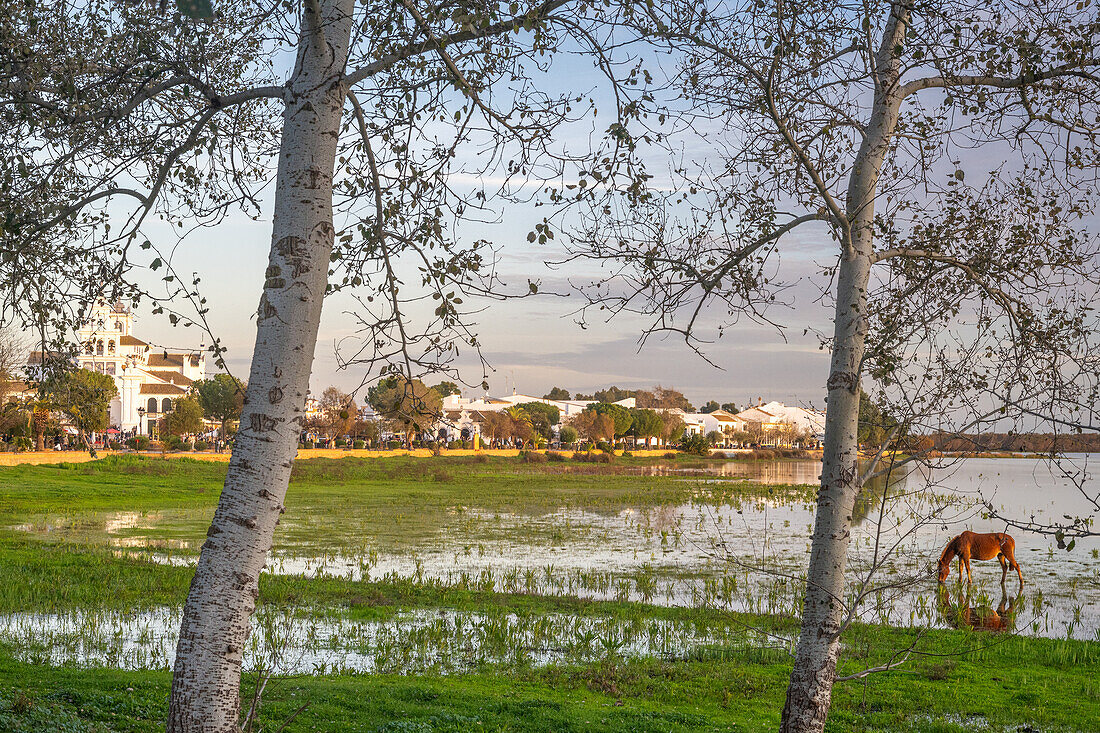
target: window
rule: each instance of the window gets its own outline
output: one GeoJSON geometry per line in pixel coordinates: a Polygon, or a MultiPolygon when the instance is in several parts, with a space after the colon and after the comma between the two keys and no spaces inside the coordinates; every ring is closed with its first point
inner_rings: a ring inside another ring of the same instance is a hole
{"type": "Polygon", "coordinates": [[[114,339],[108,341],[107,353],[112,355],[116,353],[116,347],[114,339]]]}
{"type": "Polygon", "coordinates": [[[148,400],[147,412],[151,414],[157,413],[157,399],[154,397],[150,397],[148,400]]]}
{"type": "Polygon", "coordinates": [[[104,355],[104,343],[102,339],[97,341],[96,350],[96,355],[104,355]]]}
{"type": "Polygon", "coordinates": [[[114,325],[114,330],[122,332],[123,328],[121,321],[116,321],[114,325]]]}
{"type": "Polygon", "coordinates": [[[168,398],[164,398],[162,402],[162,412],[168,413],[172,410],[172,401],[168,398]]]}
{"type": "Polygon", "coordinates": [[[109,362],[106,366],[106,374],[114,376],[116,373],[116,366],[114,362],[109,362]]]}

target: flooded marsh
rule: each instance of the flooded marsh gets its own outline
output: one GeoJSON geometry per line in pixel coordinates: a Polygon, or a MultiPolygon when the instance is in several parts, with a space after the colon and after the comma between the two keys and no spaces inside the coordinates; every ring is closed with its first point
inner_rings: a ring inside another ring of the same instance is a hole
{"type": "MultiPolygon", "coordinates": [[[[298,464],[267,571],[270,577],[412,584],[427,587],[798,617],[812,521],[816,461],[622,461],[609,465],[527,465],[515,460],[388,459],[310,461],[298,464]]],[[[1008,510],[1036,514],[1073,509],[1071,493],[1060,498],[1057,480],[1031,460],[974,459],[951,466],[938,477],[903,471],[870,487],[859,503],[854,520],[847,602],[854,620],[900,627],[982,627],[1003,618],[1002,626],[1023,635],[1081,639],[1100,639],[1097,548],[1084,542],[1071,553],[1056,550],[1049,539],[1017,534],[1017,552],[1028,583],[1001,587],[995,564],[975,563],[976,585],[968,590],[952,586],[939,590],[928,571],[946,540],[964,528],[989,531],[982,502],[995,500],[1008,510]]],[[[68,506],[39,511],[15,489],[0,505],[7,535],[25,541],[109,550],[114,556],[185,568],[193,563],[212,514],[222,468],[185,464],[175,476],[156,463],[119,459],[109,464],[31,471],[45,477],[51,493],[73,492],[68,506]]],[[[164,666],[171,650],[173,607],[156,607],[97,619],[93,608],[71,617],[62,609],[16,608],[0,622],[0,638],[52,661],[82,659],[107,664],[164,666]],[[104,630],[102,649],[82,653],[72,640],[98,623],[104,630]],[[55,638],[59,657],[44,652],[55,638]]],[[[286,635],[307,666],[364,671],[378,669],[371,641],[413,622],[385,619],[358,630],[324,621],[303,628],[300,616],[282,614],[286,635]],[[304,654],[303,638],[333,652],[321,658],[304,654]]],[[[416,672],[436,658],[440,670],[460,668],[451,635],[441,634],[431,652],[396,668],[416,672]]],[[[712,638],[666,630],[657,635],[678,654],[713,642],[712,638]]],[[[527,641],[524,623],[513,623],[513,648],[563,649],[570,639],[527,641]]],[[[508,659],[475,651],[473,658],[500,664],[508,659]]],[[[533,650],[530,661],[560,659],[533,650]]],[[[639,641],[627,648],[636,654],[651,648],[639,641]]],[[[452,622],[469,629],[477,615],[452,622]]],[[[564,622],[543,619],[560,631],[564,622]]]]}

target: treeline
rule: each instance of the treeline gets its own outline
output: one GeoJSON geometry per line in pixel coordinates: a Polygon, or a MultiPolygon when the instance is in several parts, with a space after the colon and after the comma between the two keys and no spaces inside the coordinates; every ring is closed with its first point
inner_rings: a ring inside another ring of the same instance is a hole
{"type": "MultiPolygon", "coordinates": [[[[571,396],[570,390],[555,386],[547,393],[543,395],[543,399],[560,400],[568,401],[572,399],[583,401],[591,400],[602,403],[613,403],[633,397],[638,408],[661,409],[680,409],[689,413],[695,413],[696,409],[683,393],[678,390],[657,385],[650,389],[624,389],[613,385],[605,389],[598,390],[590,394],[580,393],[571,396]]],[[[716,400],[710,400],[697,410],[705,414],[721,409],[734,413],[739,411],[734,401],[721,403],[716,400]]]]}
{"type": "Polygon", "coordinates": [[[1006,433],[964,434],[939,433],[927,436],[934,450],[946,452],[1016,452],[1039,453],[1077,453],[1100,452],[1100,434],[1006,433]]]}

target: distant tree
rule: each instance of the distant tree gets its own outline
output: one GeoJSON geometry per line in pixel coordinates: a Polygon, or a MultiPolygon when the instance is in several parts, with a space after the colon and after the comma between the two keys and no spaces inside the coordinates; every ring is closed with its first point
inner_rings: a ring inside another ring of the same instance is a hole
{"type": "Polygon", "coordinates": [[[749,436],[747,441],[751,444],[759,445],[764,443],[767,436],[762,423],[750,421],[745,422],[745,433],[749,436]]]}
{"type": "Polygon", "coordinates": [[[49,395],[39,394],[36,398],[29,401],[27,407],[30,414],[31,426],[35,436],[35,449],[41,451],[45,449],[45,433],[50,424],[52,411],[56,409],[56,405],[52,400],[49,395]]]}
{"type": "Polygon", "coordinates": [[[711,444],[704,435],[697,434],[683,436],[679,444],[679,448],[684,452],[702,456],[706,456],[710,454],[711,444]]]}
{"type": "Polygon", "coordinates": [[[393,375],[382,380],[368,390],[368,403],[394,427],[404,433],[406,446],[411,443],[411,435],[416,432],[421,432],[433,426],[442,414],[442,400],[438,392],[428,387],[421,381],[417,379],[410,380],[403,376],[393,375]]]}
{"type": "Polygon", "coordinates": [[[560,422],[560,410],[555,406],[539,402],[527,402],[516,406],[526,412],[536,433],[549,440],[553,437],[553,426],[560,422]]]}
{"type": "Polygon", "coordinates": [[[353,398],[336,387],[330,386],[324,390],[319,401],[323,425],[328,435],[333,436],[345,435],[350,433],[357,417],[358,408],[353,398]]]}
{"type": "Polygon", "coordinates": [[[559,401],[567,401],[571,399],[569,391],[555,385],[547,394],[543,395],[543,399],[547,399],[559,401]]]}
{"type": "Polygon", "coordinates": [[[664,388],[657,384],[651,391],[638,390],[635,395],[637,401],[636,406],[640,408],[667,409],[680,409],[686,412],[695,412],[694,407],[681,392],[672,388],[664,388]]]}
{"type": "Polygon", "coordinates": [[[751,441],[752,437],[747,431],[741,430],[742,431],[732,430],[729,436],[732,441],[739,447],[742,447],[751,441]]]}
{"type": "Polygon", "coordinates": [[[871,449],[876,450],[889,440],[891,435],[898,426],[898,421],[892,416],[887,413],[873,400],[869,394],[861,389],[860,394],[857,436],[859,445],[871,449]]]}
{"type": "Polygon", "coordinates": [[[722,432],[715,430],[707,433],[705,437],[708,443],[712,446],[715,446],[724,441],[725,436],[722,432]]]}
{"type": "Polygon", "coordinates": [[[356,418],[352,428],[352,434],[355,438],[364,440],[369,447],[373,445],[380,439],[380,430],[378,424],[375,420],[365,420],[356,418]]]}
{"type": "Polygon", "coordinates": [[[633,416],[629,408],[604,402],[597,402],[587,407],[585,412],[594,412],[601,415],[607,415],[613,422],[613,437],[622,437],[630,432],[633,421],[633,416]]]}
{"type": "Polygon", "coordinates": [[[457,384],[451,381],[441,381],[440,383],[436,384],[431,387],[433,389],[443,398],[453,395],[461,395],[461,390],[457,384]]]}
{"type": "Polygon", "coordinates": [[[562,444],[570,445],[575,443],[578,438],[578,432],[574,427],[567,425],[561,428],[559,436],[562,444]]]}
{"type": "Polygon", "coordinates": [[[510,424],[508,428],[508,437],[518,441],[522,444],[526,444],[533,441],[537,433],[534,427],[530,414],[516,404],[504,410],[503,414],[510,420],[510,424]]]}
{"type": "Polygon", "coordinates": [[[612,440],[615,435],[615,422],[611,416],[591,410],[585,410],[571,420],[571,425],[581,437],[589,441],[596,442],[603,440],[612,440]]]}
{"type": "Polygon", "coordinates": [[[205,417],[219,422],[219,437],[226,437],[226,430],[228,422],[239,420],[242,411],[244,394],[246,385],[240,380],[226,373],[219,373],[209,379],[196,381],[191,388],[195,395],[205,417]]]}
{"type": "Polygon", "coordinates": [[[700,412],[707,414],[711,413],[721,408],[718,402],[714,400],[709,400],[705,405],[700,408],[700,412]]]}
{"type": "Polygon", "coordinates": [[[736,404],[731,402],[721,404],[721,409],[732,414],[736,414],[738,411],[736,404]]]}
{"type": "Polygon", "coordinates": [[[172,411],[165,415],[162,421],[163,425],[162,429],[165,434],[179,436],[197,433],[202,431],[204,413],[199,400],[196,396],[186,396],[175,400],[172,411]]]}
{"type": "Polygon", "coordinates": [[[511,437],[512,431],[512,421],[509,415],[502,412],[485,412],[481,424],[481,435],[486,438],[491,442],[497,440],[505,440],[511,437]]]}
{"type": "Polygon", "coordinates": [[[84,369],[79,369],[51,376],[42,386],[43,394],[48,395],[51,402],[68,417],[78,431],[79,439],[83,442],[86,433],[105,430],[109,423],[109,404],[118,394],[114,379],[108,375],[84,369]]]}
{"type": "MultiPolygon", "coordinates": [[[[22,385],[19,375],[20,370],[26,363],[26,352],[23,339],[12,330],[0,328],[0,433],[5,433],[26,419],[25,410],[28,406],[20,404],[18,392],[22,385]]],[[[40,434],[38,450],[42,450],[41,444],[45,441],[40,434]]]]}
{"type": "Polygon", "coordinates": [[[26,364],[26,351],[22,338],[9,329],[0,328],[0,406],[7,404],[10,396],[14,394],[19,383],[19,376],[20,368],[26,364]]]}
{"type": "Polygon", "coordinates": [[[680,415],[666,410],[657,412],[662,421],[662,431],[660,437],[667,443],[674,443],[680,440],[686,429],[686,425],[680,415]]]}
{"type": "Polygon", "coordinates": [[[648,438],[657,438],[661,437],[664,429],[664,422],[661,417],[655,410],[649,409],[637,409],[633,411],[633,424],[631,430],[635,438],[644,440],[648,443],[648,438]]]}
{"type": "Polygon", "coordinates": [[[599,402],[611,403],[620,401],[635,396],[636,390],[625,390],[613,385],[603,390],[596,391],[591,398],[599,402]]]}

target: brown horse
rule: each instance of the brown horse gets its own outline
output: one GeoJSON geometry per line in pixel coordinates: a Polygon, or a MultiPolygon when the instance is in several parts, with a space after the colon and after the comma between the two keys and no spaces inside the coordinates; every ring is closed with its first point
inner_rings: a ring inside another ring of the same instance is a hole
{"type": "Polygon", "coordinates": [[[1008,597],[1004,583],[1002,583],[1002,597],[996,610],[989,606],[972,607],[968,588],[964,596],[962,586],[958,590],[958,599],[956,604],[952,604],[948,589],[941,584],[938,597],[940,615],[949,626],[960,629],[965,628],[995,632],[1012,631],[1015,625],[1015,614],[1018,597],[1008,597]]]}
{"type": "Polygon", "coordinates": [[[1011,536],[1003,533],[986,533],[982,534],[965,531],[948,543],[938,562],[938,578],[940,583],[945,582],[950,572],[950,562],[955,556],[959,557],[959,578],[961,583],[965,564],[967,583],[972,583],[970,559],[987,560],[998,558],[1002,567],[1002,583],[1004,583],[1009,567],[1017,571],[1021,586],[1023,582],[1021,569],[1014,557],[1015,542],[1011,536]]]}

